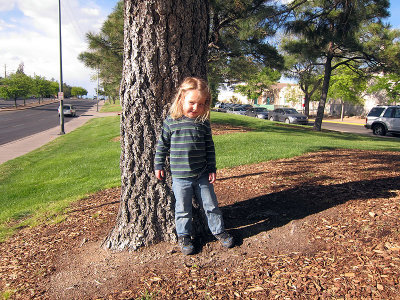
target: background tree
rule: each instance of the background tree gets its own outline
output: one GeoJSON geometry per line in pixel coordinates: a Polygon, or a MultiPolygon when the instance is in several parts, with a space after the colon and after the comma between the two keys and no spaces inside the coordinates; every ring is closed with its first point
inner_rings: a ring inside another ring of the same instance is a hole
{"type": "Polygon", "coordinates": [[[63,84],[63,88],[64,98],[70,98],[71,96],[71,92],[72,86],[71,86],[64,82],[63,84]]]}
{"type": "MultiPolygon", "coordinates": [[[[283,65],[283,60],[273,45],[269,44],[267,38],[274,33],[278,22],[278,7],[273,0],[245,0],[235,1],[217,0],[210,2],[210,20],[208,46],[209,50],[208,67],[208,80],[215,101],[218,94],[217,90],[221,83],[228,82],[243,82],[247,80],[246,74],[251,74],[250,70],[257,69],[259,73],[265,66],[280,70],[283,65]]],[[[122,69],[123,27],[123,4],[121,0],[103,26],[99,34],[88,33],[89,51],[81,53],[79,57],[85,64],[94,70],[99,70],[101,85],[107,95],[117,90],[121,79],[122,69]]]]}
{"type": "Polygon", "coordinates": [[[280,72],[267,67],[265,67],[260,71],[255,69],[254,72],[247,75],[247,80],[243,83],[239,84],[235,86],[235,91],[243,95],[248,97],[249,99],[256,100],[262,95],[264,91],[268,90],[270,86],[277,82],[281,76],[280,72]]]}
{"type": "Polygon", "coordinates": [[[289,84],[284,92],[284,94],[285,100],[288,102],[293,106],[297,104],[302,104],[303,99],[304,95],[301,89],[296,86],[290,86],[289,84]]]}
{"type": "Polygon", "coordinates": [[[80,54],[78,58],[87,66],[97,71],[95,77],[99,76],[100,80],[99,81],[105,95],[114,100],[119,96],[119,89],[122,77],[123,51],[123,44],[124,40],[123,31],[123,1],[119,1],[113,11],[108,17],[101,28],[100,32],[97,34],[89,32],[86,36],[89,44],[89,50],[80,54]]]}
{"type": "Polygon", "coordinates": [[[51,86],[51,82],[47,80],[44,77],[37,75],[32,78],[32,86],[31,93],[38,98],[38,102],[40,103],[40,100],[45,97],[52,94],[53,91],[51,86]]]}
{"type": "Polygon", "coordinates": [[[379,24],[372,24],[368,29],[368,30],[365,34],[364,40],[369,47],[375,47],[379,46],[381,51],[378,52],[380,63],[379,68],[375,69],[375,73],[371,81],[371,85],[367,91],[372,92],[385,91],[387,101],[386,104],[395,104],[399,101],[400,91],[400,30],[395,29],[379,24]]]}
{"type": "MultiPolygon", "coordinates": [[[[0,96],[7,99],[13,99],[15,107],[17,107],[17,99],[20,98],[26,98],[30,93],[32,86],[32,79],[28,76],[21,72],[17,73],[11,74],[5,78],[3,78],[0,87],[0,96]]],[[[25,106],[25,101],[24,104],[25,106]]]]}
{"type": "Polygon", "coordinates": [[[87,90],[81,87],[72,87],[71,90],[71,95],[74,97],[79,97],[77,98],[87,95],[87,90]]]}
{"type": "Polygon", "coordinates": [[[306,52],[303,53],[295,49],[296,54],[288,54],[286,50],[289,52],[295,52],[290,50],[291,44],[291,40],[283,39],[281,46],[285,54],[285,69],[284,74],[289,78],[297,80],[300,88],[304,94],[304,112],[308,117],[310,114],[310,102],[317,100],[316,97],[321,90],[321,84],[323,77],[323,65],[317,61],[317,59],[312,57],[306,52]]]}
{"type": "Polygon", "coordinates": [[[343,122],[344,112],[344,103],[358,104],[362,104],[364,100],[361,95],[367,90],[367,84],[368,78],[362,74],[358,74],[344,65],[342,65],[335,69],[330,81],[330,86],[328,96],[328,98],[339,99],[341,102],[341,119],[343,122]]]}
{"type": "MultiPolygon", "coordinates": [[[[353,62],[375,65],[378,64],[377,57],[373,55],[372,49],[364,46],[361,34],[363,28],[372,23],[379,23],[381,19],[388,16],[389,1],[385,0],[339,0],[335,1],[323,0],[308,1],[298,8],[294,10],[294,20],[287,23],[286,27],[288,31],[293,33],[301,37],[298,41],[293,41],[291,48],[293,53],[297,53],[297,49],[302,52],[308,51],[314,57],[319,57],[324,62],[324,73],[322,85],[322,91],[318,107],[316,119],[314,125],[314,130],[321,130],[323,116],[329,88],[329,83],[332,71],[341,65],[347,65],[353,62]]],[[[296,1],[291,2],[292,6],[296,1]]]]}
{"type": "MultiPolygon", "coordinates": [[[[278,24],[279,8],[275,1],[245,0],[235,1],[215,0],[210,2],[210,13],[209,58],[209,81],[214,91],[214,96],[221,83],[232,83],[245,82],[251,85],[254,78],[254,72],[260,73],[267,67],[276,70],[282,69],[284,63],[275,46],[269,43],[268,37],[274,34],[278,24]]],[[[263,73],[258,75],[262,77],[263,73]]]]}
{"type": "Polygon", "coordinates": [[[53,79],[50,82],[51,89],[50,93],[51,91],[51,97],[56,97],[59,90],[59,83],[53,79]]]}
{"type": "Polygon", "coordinates": [[[207,51],[209,11],[208,0],[141,0],[137,1],[125,0],[124,11],[125,24],[123,78],[121,86],[122,111],[121,116],[121,174],[122,178],[121,189],[121,201],[116,224],[104,242],[105,247],[113,249],[134,249],[164,240],[176,240],[170,176],[165,182],[159,182],[154,175],[153,165],[156,142],[163,120],[167,115],[171,100],[180,82],[187,76],[198,76],[207,79],[207,51]]]}
{"type": "Polygon", "coordinates": [[[392,74],[388,74],[382,75],[384,74],[377,75],[373,77],[371,86],[368,88],[368,92],[375,92],[384,91],[387,101],[385,104],[391,104],[395,105],[399,102],[400,94],[400,74],[390,73],[392,74]]]}

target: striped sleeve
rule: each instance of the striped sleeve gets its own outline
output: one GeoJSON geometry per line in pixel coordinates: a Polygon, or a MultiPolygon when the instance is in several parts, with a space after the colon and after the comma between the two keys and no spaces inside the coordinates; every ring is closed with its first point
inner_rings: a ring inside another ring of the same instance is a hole
{"type": "Polygon", "coordinates": [[[168,123],[168,119],[164,120],[164,121],[160,136],[159,137],[156,149],[155,160],[154,164],[155,168],[155,170],[163,170],[165,165],[166,158],[168,155],[170,150],[171,136],[171,132],[168,123]]]}
{"type": "Polygon", "coordinates": [[[209,173],[215,173],[216,171],[216,160],[214,143],[212,137],[211,127],[209,122],[207,120],[204,124],[206,129],[205,136],[206,157],[207,163],[207,168],[209,173]]]}

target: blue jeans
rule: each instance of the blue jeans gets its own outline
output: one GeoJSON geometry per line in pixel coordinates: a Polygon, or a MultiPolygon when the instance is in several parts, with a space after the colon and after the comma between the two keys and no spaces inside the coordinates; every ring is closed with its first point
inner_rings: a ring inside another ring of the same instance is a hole
{"type": "Polygon", "coordinates": [[[221,210],[219,209],[216,195],[214,191],[213,184],[210,183],[208,179],[208,172],[199,177],[191,178],[173,178],[172,187],[176,201],[175,206],[175,219],[177,235],[180,236],[187,235],[191,235],[192,231],[192,198],[194,194],[199,203],[203,208],[208,221],[208,225],[213,235],[224,232],[224,224],[221,210]]]}

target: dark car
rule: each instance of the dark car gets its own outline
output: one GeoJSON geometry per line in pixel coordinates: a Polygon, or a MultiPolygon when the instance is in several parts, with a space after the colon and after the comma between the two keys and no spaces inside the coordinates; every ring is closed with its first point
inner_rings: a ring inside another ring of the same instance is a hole
{"type": "Polygon", "coordinates": [[[262,119],[268,119],[268,109],[267,109],[263,107],[255,107],[248,109],[245,113],[245,115],[253,117],[256,117],[262,119]]]}
{"type": "Polygon", "coordinates": [[[379,106],[372,108],[366,118],[366,122],[365,127],[368,129],[372,129],[374,135],[379,135],[384,136],[387,132],[394,133],[400,133],[400,106],[379,106]]]}
{"type": "Polygon", "coordinates": [[[270,110],[268,117],[270,121],[277,121],[284,122],[290,124],[304,124],[304,125],[308,124],[308,117],[305,115],[298,112],[293,108],[278,108],[271,111],[270,110]]]}

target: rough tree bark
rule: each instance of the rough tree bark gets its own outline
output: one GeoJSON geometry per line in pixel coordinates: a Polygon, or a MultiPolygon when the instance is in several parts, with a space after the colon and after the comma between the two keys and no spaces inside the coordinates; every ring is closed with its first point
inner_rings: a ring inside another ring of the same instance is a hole
{"type": "MultiPolygon", "coordinates": [[[[323,78],[322,92],[318,107],[317,114],[316,118],[314,123],[313,130],[317,131],[321,131],[322,127],[322,122],[324,115],[325,108],[329,86],[330,79],[332,71],[332,67],[333,53],[329,52],[326,59],[325,63],[324,80],[323,78]]],[[[331,42],[330,46],[330,50],[333,47],[331,42]]]]}
{"type": "Polygon", "coordinates": [[[167,115],[173,95],[182,79],[188,76],[198,76],[206,79],[207,48],[209,17],[208,0],[124,0],[124,53],[123,76],[120,93],[122,103],[121,126],[121,155],[120,164],[122,181],[120,207],[115,226],[108,235],[103,244],[104,247],[117,250],[128,249],[136,250],[140,247],[163,241],[176,240],[174,219],[173,196],[170,186],[171,180],[169,176],[165,182],[160,182],[154,177],[153,163],[157,139],[163,120],[167,115]]]}

